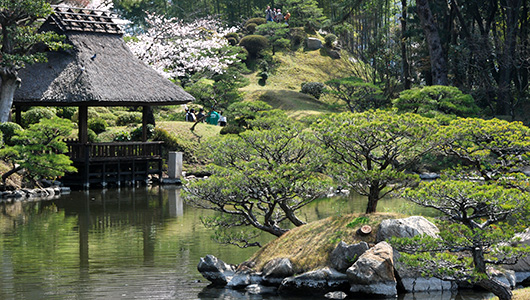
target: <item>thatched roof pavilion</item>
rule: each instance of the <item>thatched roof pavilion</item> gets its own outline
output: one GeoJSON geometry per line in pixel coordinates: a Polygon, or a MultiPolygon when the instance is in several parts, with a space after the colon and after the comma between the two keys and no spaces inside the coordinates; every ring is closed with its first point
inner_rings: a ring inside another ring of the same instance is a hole
{"type": "Polygon", "coordinates": [[[158,73],[135,57],[124,42],[121,29],[114,21],[109,12],[97,10],[54,6],[54,13],[46,21],[41,30],[52,30],[66,36],[66,41],[72,45],[72,49],[48,53],[48,62],[31,65],[19,72],[22,82],[14,97],[14,106],[79,106],[79,142],[87,143],[86,127],[87,106],[144,106],[144,111],[150,106],[183,104],[195,99],[184,91],[181,87],[162,77],[158,73]]]}

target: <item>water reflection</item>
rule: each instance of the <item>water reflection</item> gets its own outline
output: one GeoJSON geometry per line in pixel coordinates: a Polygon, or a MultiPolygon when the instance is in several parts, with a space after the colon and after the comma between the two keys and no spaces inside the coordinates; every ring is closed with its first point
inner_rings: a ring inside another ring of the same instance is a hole
{"type": "MultiPolygon", "coordinates": [[[[207,288],[207,284],[196,269],[200,257],[210,253],[229,263],[239,263],[249,258],[256,249],[240,249],[215,243],[210,238],[211,232],[205,229],[200,222],[200,217],[210,215],[209,211],[198,210],[184,204],[180,196],[180,190],[173,187],[163,188],[120,189],[82,192],[73,192],[56,200],[22,203],[0,204],[0,299],[205,299],[297,299],[292,297],[258,296],[239,291],[207,288]]],[[[352,196],[348,198],[324,199],[306,207],[302,214],[303,219],[311,221],[334,215],[363,211],[366,204],[364,198],[352,196]]],[[[426,298],[406,295],[404,299],[484,299],[475,295],[471,298],[457,298],[453,295],[445,296],[436,294],[426,298]]],[[[403,205],[391,200],[381,200],[380,209],[396,210],[403,205]]],[[[262,236],[262,242],[269,240],[271,236],[262,236]]],[[[416,209],[406,206],[406,210],[416,209]]]]}

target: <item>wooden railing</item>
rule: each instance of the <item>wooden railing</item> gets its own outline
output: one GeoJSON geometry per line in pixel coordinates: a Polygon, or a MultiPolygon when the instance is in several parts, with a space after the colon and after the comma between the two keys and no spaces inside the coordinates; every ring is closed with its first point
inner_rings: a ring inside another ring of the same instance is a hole
{"type": "Polygon", "coordinates": [[[163,142],[122,142],[100,143],[93,143],[83,144],[72,141],[67,141],[68,149],[70,158],[75,161],[98,160],[113,160],[126,159],[149,158],[160,158],[162,155],[162,146],[163,142]]]}

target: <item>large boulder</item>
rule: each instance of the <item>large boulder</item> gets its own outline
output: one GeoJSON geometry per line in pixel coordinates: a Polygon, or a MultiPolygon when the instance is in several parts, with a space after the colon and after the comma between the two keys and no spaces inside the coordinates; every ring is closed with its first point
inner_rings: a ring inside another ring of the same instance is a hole
{"type": "Polygon", "coordinates": [[[360,256],[358,260],[347,270],[347,274],[350,284],[350,291],[355,293],[359,292],[379,296],[392,297],[397,295],[397,282],[394,275],[393,258],[393,248],[386,242],[380,242],[360,256]]]}
{"type": "Polygon", "coordinates": [[[282,282],[278,290],[280,294],[291,294],[289,293],[302,294],[318,295],[322,296],[329,292],[348,290],[349,285],[348,278],[345,274],[328,267],[304,273],[298,276],[285,278],[282,282]]]}
{"type": "Polygon", "coordinates": [[[263,280],[260,273],[255,272],[251,270],[238,270],[227,283],[226,286],[230,288],[237,289],[244,288],[250,285],[256,284],[260,284],[263,280]]]}
{"type": "Polygon", "coordinates": [[[391,219],[383,220],[380,225],[379,230],[377,234],[377,242],[386,241],[392,237],[405,238],[411,238],[417,235],[424,234],[434,237],[438,237],[439,230],[434,224],[423,217],[419,216],[412,216],[407,218],[401,219],[391,219]]]}
{"type": "Polygon", "coordinates": [[[224,263],[224,262],[212,255],[207,255],[205,258],[201,258],[197,268],[201,275],[215,285],[226,285],[232,278],[235,273],[235,266],[224,263]]]}
{"type": "Polygon", "coordinates": [[[307,51],[308,50],[317,50],[323,47],[322,42],[317,38],[312,37],[308,37],[306,40],[307,51]]]}
{"type": "Polygon", "coordinates": [[[291,262],[288,258],[276,258],[266,263],[261,270],[264,282],[274,285],[280,285],[284,278],[290,277],[295,274],[293,266],[291,262]]]}
{"type": "Polygon", "coordinates": [[[426,277],[421,274],[423,270],[416,268],[412,268],[399,261],[400,256],[399,252],[394,250],[394,266],[396,278],[398,282],[398,287],[403,290],[414,293],[419,292],[444,291],[450,291],[456,289],[457,287],[456,283],[449,281],[445,281],[438,278],[430,277],[426,277]]]}
{"type": "MultiPolygon", "coordinates": [[[[517,283],[528,282],[530,281],[530,255],[524,256],[519,259],[516,264],[508,265],[504,265],[505,270],[511,270],[515,272],[516,279],[517,283]]],[[[522,244],[525,245],[530,246],[530,228],[527,228],[524,232],[520,233],[515,236],[516,241],[514,243],[522,244]]]]}
{"type": "Polygon", "coordinates": [[[330,263],[331,267],[341,272],[345,272],[361,255],[369,249],[369,245],[365,242],[361,242],[356,244],[350,245],[346,244],[345,242],[341,241],[334,250],[330,253],[330,263]]]}

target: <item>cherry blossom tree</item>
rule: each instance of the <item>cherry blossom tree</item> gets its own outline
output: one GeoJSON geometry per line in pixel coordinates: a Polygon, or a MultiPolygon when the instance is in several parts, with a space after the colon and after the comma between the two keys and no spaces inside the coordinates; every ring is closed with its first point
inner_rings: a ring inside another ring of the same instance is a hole
{"type": "Polygon", "coordinates": [[[190,23],[185,23],[181,20],[174,18],[170,18],[149,14],[147,20],[149,26],[144,33],[128,39],[128,44],[134,54],[151,66],[166,78],[177,80],[199,73],[205,73],[207,77],[224,73],[229,66],[239,61],[238,54],[224,36],[229,33],[237,31],[237,27],[224,27],[221,22],[211,17],[196,20],[190,23]]]}

